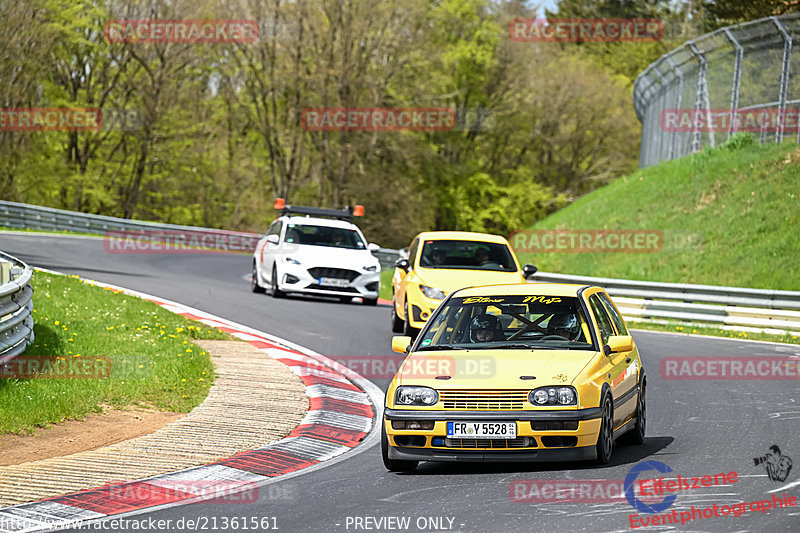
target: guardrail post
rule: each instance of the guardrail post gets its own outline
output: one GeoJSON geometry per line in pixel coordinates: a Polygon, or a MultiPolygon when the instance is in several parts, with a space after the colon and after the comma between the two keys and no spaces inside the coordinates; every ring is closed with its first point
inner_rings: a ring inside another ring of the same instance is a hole
{"type": "Polygon", "coordinates": [[[777,17],[771,17],[771,19],[781,34],[784,40],[784,47],[782,61],[782,68],[780,82],[779,103],[778,124],[775,138],[777,142],[781,142],[783,138],[784,119],[786,103],[788,81],[789,75],[790,57],[792,45],[792,39],[786,29],[777,17]]]}
{"type": "MultiPolygon", "coordinates": [[[[706,111],[706,122],[707,128],[711,123],[711,119],[710,104],[707,83],[707,60],[704,53],[698,49],[694,42],[690,40],[687,42],[687,46],[698,59],[700,63],[699,77],[694,110],[698,112],[703,104],[706,111]]],[[[702,145],[701,141],[702,133],[699,128],[695,128],[693,139],[693,152],[699,151],[702,145]]],[[[715,147],[714,135],[709,129],[708,136],[711,147],[715,147]]]]}
{"type": "Polygon", "coordinates": [[[731,138],[736,129],[734,122],[735,114],[737,110],[738,106],[743,55],[744,50],[742,46],[730,30],[729,28],[725,28],[724,31],[726,35],[736,49],[736,57],[735,61],[733,83],[731,101],[731,109],[729,123],[729,133],[728,138],[731,138]]]}
{"type": "MultiPolygon", "coordinates": [[[[672,68],[678,80],[678,85],[676,101],[676,110],[680,111],[682,99],[683,73],[676,64],[672,56],[667,56],[667,61],[672,68]]],[[[675,131],[671,137],[669,160],[675,158],[676,145],[679,132],[675,131]]]]}

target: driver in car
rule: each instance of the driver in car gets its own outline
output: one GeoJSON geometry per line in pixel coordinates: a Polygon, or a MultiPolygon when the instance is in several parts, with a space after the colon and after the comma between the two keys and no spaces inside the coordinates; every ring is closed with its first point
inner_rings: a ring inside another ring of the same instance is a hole
{"type": "Polygon", "coordinates": [[[571,314],[556,314],[551,317],[548,323],[547,329],[548,335],[555,335],[563,337],[571,341],[576,341],[580,333],[580,322],[575,314],[569,313],[571,314]]]}
{"type": "Polygon", "coordinates": [[[499,321],[495,316],[488,314],[481,314],[473,318],[470,327],[470,341],[474,343],[477,342],[489,342],[499,340],[505,340],[499,321]]]}

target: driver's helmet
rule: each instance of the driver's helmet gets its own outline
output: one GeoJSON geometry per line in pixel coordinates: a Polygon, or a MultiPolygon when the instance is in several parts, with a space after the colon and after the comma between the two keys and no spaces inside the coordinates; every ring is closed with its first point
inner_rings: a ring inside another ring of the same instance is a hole
{"type": "Polygon", "coordinates": [[[445,249],[437,245],[434,245],[430,253],[429,257],[431,262],[435,264],[435,256],[439,256],[442,262],[446,260],[447,253],[445,249]]]}
{"type": "Polygon", "coordinates": [[[500,325],[498,320],[494,315],[488,314],[481,314],[472,319],[470,326],[470,342],[489,342],[497,339],[500,325]],[[483,333],[485,331],[490,331],[490,335],[483,333]]]}
{"type": "Polygon", "coordinates": [[[557,314],[552,316],[548,323],[548,335],[559,335],[567,338],[570,340],[575,340],[580,332],[580,324],[576,314],[557,314]]]}

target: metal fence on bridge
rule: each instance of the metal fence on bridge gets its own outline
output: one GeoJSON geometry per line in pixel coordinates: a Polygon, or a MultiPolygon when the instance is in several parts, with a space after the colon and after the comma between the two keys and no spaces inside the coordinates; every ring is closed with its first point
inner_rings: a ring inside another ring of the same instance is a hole
{"type": "Polygon", "coordinates": [[[752,132],[762,143],[792,139],[800,141],[800,65],[800,50],[792,45],[800,40],[800,14],[766,18],[720,29],[688,42],[653,63],[639,75],[634,85],[634,107],[642,126],[640,153],[640,167],[654,165],[661,161],[682,157],[706,147],[719,145],[739,130],[752,132]]]}

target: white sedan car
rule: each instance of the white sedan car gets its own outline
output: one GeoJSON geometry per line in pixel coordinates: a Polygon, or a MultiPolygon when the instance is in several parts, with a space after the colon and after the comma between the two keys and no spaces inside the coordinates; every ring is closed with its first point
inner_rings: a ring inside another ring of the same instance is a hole
{"type": "Polygon", "coordinates": [[[380,284],[380,262],[371,252],[380,249],[376,244],[367,244],[359,228],[348,220],[352,213],[347,211],[285,206],[282,215],[272,223],[265,236],[259,240],[254,252],[251,280],[251,291],[260,293],[269,288],[276,299],[288,293],[299,293],[337,297],[343,301],[349,301],[354,297],[361,297],[366,305],[375,305],[378,299],[380,284]],[[319,216],[297,216],[298,213],[311,213],[319,216]],[[321,218],[327,216],[335,218],[321,218]]]}

